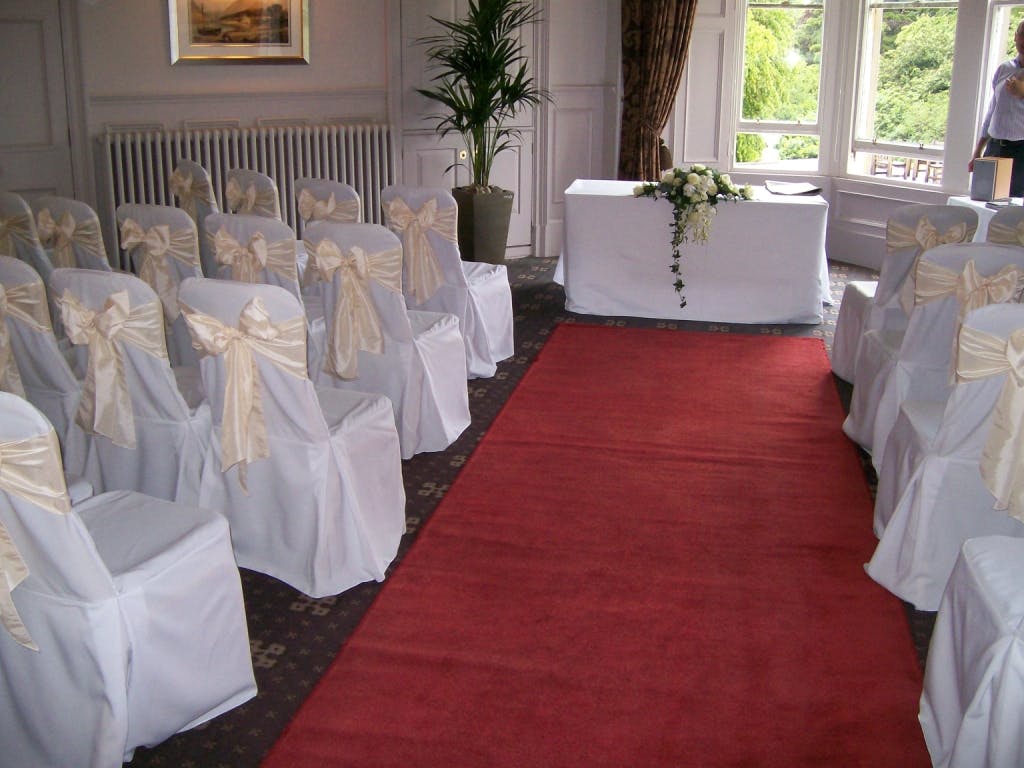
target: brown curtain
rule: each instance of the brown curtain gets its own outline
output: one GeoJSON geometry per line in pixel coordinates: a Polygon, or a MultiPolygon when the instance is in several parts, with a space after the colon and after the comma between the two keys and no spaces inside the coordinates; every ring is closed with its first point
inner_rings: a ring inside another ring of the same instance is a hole
{"type": "Polygon", "coordinates": [[[623,102],[620,139],[619,179],[651,181],[660,177],[659,137],[669,117],[676,95],[685,63],[698,0],[622,0],[622,50],[623,102]]]}

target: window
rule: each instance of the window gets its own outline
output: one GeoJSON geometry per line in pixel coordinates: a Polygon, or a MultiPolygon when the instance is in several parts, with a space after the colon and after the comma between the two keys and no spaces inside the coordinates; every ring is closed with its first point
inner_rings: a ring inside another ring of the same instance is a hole
{"type": "Polygon", "coordinates": [[[940,184],[949,104],[949,96],[957,18],[957,0],[867,0],[861,32],[852,153],[848,171],[853,174],[890,177],[927,184],[940,184]]]}
{"type": "Polygon", "coordinates": [[[737,169],[767,168],[817,172],[820,143],[819,100],[821,89],[821,56],[825,0],[747,0],[745,13],[742,98],[735,147],[737,169]]]}

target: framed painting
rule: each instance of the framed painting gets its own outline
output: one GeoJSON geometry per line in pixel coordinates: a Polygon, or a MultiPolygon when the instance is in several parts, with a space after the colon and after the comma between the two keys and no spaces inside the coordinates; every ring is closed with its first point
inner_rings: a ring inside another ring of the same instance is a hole
{"type": "Polygon", "coordinates": [[[171,63],[188,62],[224,62],[309,63],[308,0],[169,0],[171,63]]]}

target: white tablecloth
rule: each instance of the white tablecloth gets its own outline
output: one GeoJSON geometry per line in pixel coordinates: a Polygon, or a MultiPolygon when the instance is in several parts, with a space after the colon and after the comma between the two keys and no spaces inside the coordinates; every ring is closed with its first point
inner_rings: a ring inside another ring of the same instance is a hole
{"type": "Polygon", "coordinates": [[[577,313],[745,323],[820,323],[823,302],[831,303],[825,245],[827,202],[819,196],[777,196],[755,187],[755,200],[717,204],[708,244],[686,244],[681,247],[681,270],[687,306],[681,309],[670,270],[672,205],[666,201],[634,197],[635,181],[577,180],[566,190],[565,237],[559,269],[566,292],[566,308],[577,313]]]}

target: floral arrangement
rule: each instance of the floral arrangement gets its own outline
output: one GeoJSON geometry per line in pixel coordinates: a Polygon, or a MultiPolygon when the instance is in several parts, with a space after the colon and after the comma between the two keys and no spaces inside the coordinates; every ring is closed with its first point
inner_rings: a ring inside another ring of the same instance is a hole
{"type": "Polygon", "coordinates": [[[677,168],[666,171],[659,182],[649,182],[634,187],[634,195],[640,197],[665,198],[673,204],[672,264],[670,270],[675,276],[674,288],[680,295],[680,307],[686,307],[686,299],[682,292],[685,285],[681,277],[679,246],[684,242],[702,243],[707,241],[710,231],[711,217],[715,212],[715,207],[721,200],[748,200],[753,198],[753,191],[750,185],[739,187],[733,183],[729,176],[697,163],[686,170],[677,168]]]}

